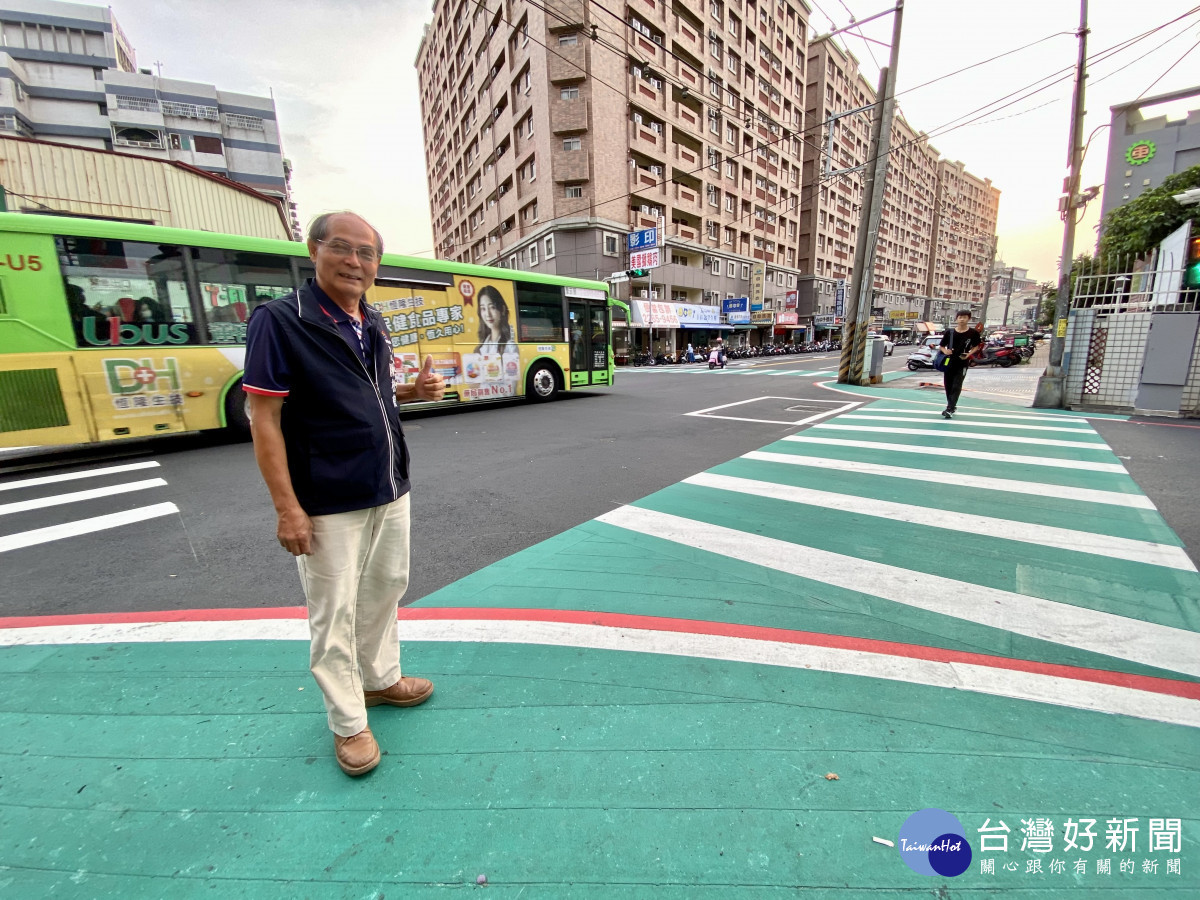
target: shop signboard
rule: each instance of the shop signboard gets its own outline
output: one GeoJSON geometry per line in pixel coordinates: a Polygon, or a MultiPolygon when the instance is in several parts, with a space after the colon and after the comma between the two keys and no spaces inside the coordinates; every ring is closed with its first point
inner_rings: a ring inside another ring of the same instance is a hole
{"type": "Polygon", "coordinates": [[[751,326],[768,326],[774,324],[774,313],[769,311],[761,311],[759,312],[751,312],[750,319],[751,326]]]}
{"type": "Polygon", "coordinates": [[[731,325],[750,324],[749,298],[745,297],[727,298],[723,300],[721,309],[726,318],[727,323],[731,325]]]}
{"type": "MultiPolygon", "coordinates": [[[[657,228],[651,228],[632,232],[627,235],[627,250],[632,251],[648,248],[652,248],[657,246],[657,228]]],[[[638,268],[638,266],[630,266],[634,268],[638,268]]]]}
{"type": "Polygon", "coordinates": [[[636,251],[631,251],[629,257],[631,270],[656,268],[660,266],[661,262],[661,252],[659,248],[653,247],[654,248],[636,251]]]}
{"type": "Polygon", "coordinates": [[[779,325],[794,325],[798,324],[798,314],[794,311],[781,311],[776,316],[775,323],[779,325]]]}
{"type": "Polygon", "coordinates": [[[751,311],[762,311],[765,288],[765,263],[756,262],[751,265],[751,289],[750,293],[751,307],[751,311]]]}
{"type": "Polygon", "coordinates": [[[888,318],[892,320],[902,320],[906,318],[907,314],[908,313],[904,310],[893,309],[888,311],[888,318]]]}
{"type": "Polygon", "coordinates": [[[920,311],[908,311],[905,315],[905,320],[918,320],[920,317],[920,311]]]}
{"type": "Polygon", "coordinates": [[[680,327],[704,327],[720,325],[720,310],[715,306],[688,304],[671,304],[680,327]]]}
{"type": "Polygon", "coordinates": [[[675,310],[676,304],[642,300],[634,300],[632,303],[633,321],[635,325],[657,328],[679,328],[679,320],[675,310]]]}
{"type": "Polygon", "coordinates": [[[798,305],[798,291],[786,291],[784,302],[784,308],[790,310],[796,309],[798,305]]]}
{"type": "Polygon", "coordinates": [[[846,283],[846,279],[837,279],[835,286],[835,316],[840,318],[845,316],[846,283]]]}

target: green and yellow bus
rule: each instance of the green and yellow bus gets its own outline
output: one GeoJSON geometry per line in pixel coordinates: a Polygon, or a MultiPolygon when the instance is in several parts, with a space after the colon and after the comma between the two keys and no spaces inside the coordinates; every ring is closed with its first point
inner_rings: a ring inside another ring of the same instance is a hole
{"type": "MultiPolygon", "coordinates": [[[[74,444],[221,428],[248,432],[246,406],[241,386],[247,319],[256,305],[291,291],[314,272],[305,244],[136,224],[67,217],[0,213],[0,447],[74,444]]],[[[447,398],[438,405],[467,404],[520,397],[546,401],[562,391],[613,383],[610,305],[624,305],[609,296],[605,283],[443,261],[409,258],[385,253],[368,299],[388,320],[398,369],[412,379],[427,354],[448,382],[447,398]]]]}

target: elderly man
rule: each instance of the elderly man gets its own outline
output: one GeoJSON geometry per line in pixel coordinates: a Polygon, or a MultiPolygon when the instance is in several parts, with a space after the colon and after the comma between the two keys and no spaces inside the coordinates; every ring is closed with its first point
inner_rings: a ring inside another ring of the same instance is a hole
{"type": "Polygon", "coordinates": [[[310,668],[322,692],[339,765],[348,775],[361,775],[379,764],[380,750],[368,726],[366,707],[382,704],[405,707],[423,703],[434,690],[430,680],[401,676],[396,612],[409,580],[409,457],[398,413],[398,402],[441,400],[446,387],[428,357],[414,384],[397,385],[390,336],[381,315],[364,301],[364,291],[373,284],[383,247],[379,233],[360,216],[345,212],[320,215],[311,223],[307,246],[317,274],[294,293],[258,306],[248,324],[244,389],[249,396],[254,453],[278,516],[278,543],[296,557],[308,609],[311,639],[310,668]]]}

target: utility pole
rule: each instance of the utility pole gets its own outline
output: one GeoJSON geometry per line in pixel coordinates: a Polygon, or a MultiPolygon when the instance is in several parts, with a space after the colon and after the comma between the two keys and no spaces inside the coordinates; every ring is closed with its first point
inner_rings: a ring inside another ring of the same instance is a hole
{"type": "Polygon", "coordinates": [[[873,299],[873,273],[878,233],[884,199],[891,133],[895,103],[894,99],[904,0],[897,0],[893,13],[893,29],[888,66],[882,68],[872,131],[853,273],[854,285],[850,292],[850,307],[847,311],[837,383],[862,384],[867,330],[873,299]]]}
{"type": "Polygon", "coordinates": [[[998,248],[998,235],[994,234],[993,239],[991,253],[985,278],[984,293],[979,319],[982,326],[986,329],[986,319],[992,284],[994,267],[998,248]]]}
{"type": "Polygon", "coordinates": [[[1001,328],[1007,329],[1015,268],[1011,266],[1008,270],[1008,277],[1006,280],[1006,290],[1004,311],[1001,328]]]}
{"type": "Polygon", "coordinates": [[[1044,373],[1039,380],[1033,404],[1037,408],[1063,408],[1065,404],[1065,373],[1062,366],[1070,304],[1071,273],[1073,257],[1076,210],[1083,150],[1083,131],[1088,23],[1088,0],[1080,0],[1080,22],[1077,34],[1079,43],[1074,92],[1072,100],[1070,137],[1068,161],[1069,169],[1063,206],[1065,214],[1064,232],[1049,361],[1044,373]]]}

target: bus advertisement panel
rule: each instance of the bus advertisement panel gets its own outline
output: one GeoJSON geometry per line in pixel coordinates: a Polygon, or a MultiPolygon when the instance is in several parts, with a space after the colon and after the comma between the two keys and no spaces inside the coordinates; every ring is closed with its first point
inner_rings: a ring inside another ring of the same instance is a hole
{"type": "MultiPolygon", "coordinates": [[[[240,381],[244,364],[246,324],[256,305],[287,295],[314,273],[304,244],[115,222],[0,213],[0,311],[0,447],[60,445],[227,427],[245,434],[249,421],[240,381]]],[[[377,281],[365,296],[386,317],[400,381],[411,382],[428,354],[448,382],[446,405],[517,398],[550,399],[563,390],[613,383],[609,306],[616,303],[599,282],[384,254],[377,281]]]]}

